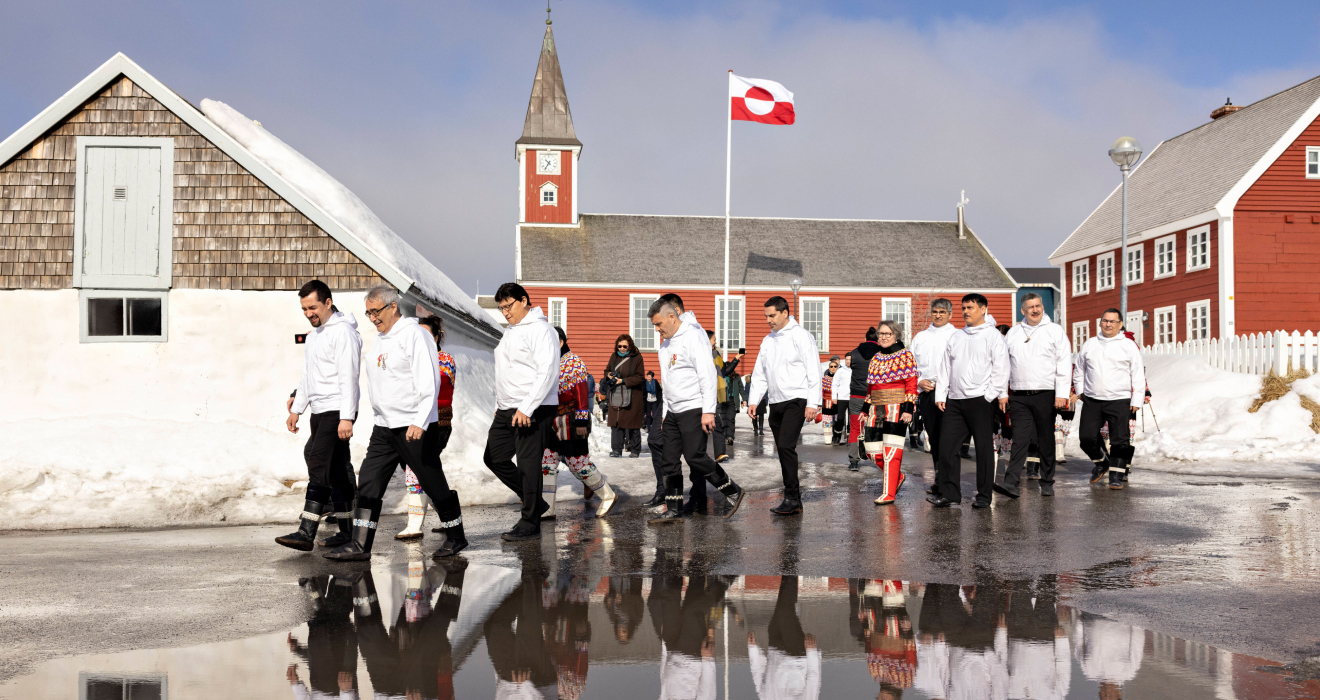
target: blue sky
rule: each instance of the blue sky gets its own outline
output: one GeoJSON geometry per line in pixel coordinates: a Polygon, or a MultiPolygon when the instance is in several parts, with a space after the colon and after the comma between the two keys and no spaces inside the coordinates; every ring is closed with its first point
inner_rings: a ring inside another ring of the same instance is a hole
{"type": "MultiPolygon", "coordinates": [[[[799,122],[791,127],[735,124],[734,215],[950,220],[960,189],[969,192],[968,221],[1006,265],[1038,266],[1119,180],[1105,150],[1118,135],[1134,135],[1147,147],[1198,125],[1228,96],[1243,105],[1320,74],[1320,3],[1108,2],[614,2],[567,0],[554,3],[555,32],[574,118],[584,147],[580,185],[583,212],[719,215],[723,210],[725,71],[778,80],[797,94],[799,122]]],[[[7,31],[0,45],[0,135],[8,135],[119,50],[188,99],[225,101],[298,149],[357,192],[389,224],[470,292],[511,278],[517,185],[512,142],[519,136],[544,26],[544,5],[532,2],[441,3],[271,2],[2,2],[7,31]]]]}

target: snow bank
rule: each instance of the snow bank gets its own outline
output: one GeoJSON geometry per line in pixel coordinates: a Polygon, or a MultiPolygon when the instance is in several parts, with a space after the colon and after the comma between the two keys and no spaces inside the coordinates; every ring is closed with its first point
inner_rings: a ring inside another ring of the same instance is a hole
{"type": "Polygon", "coordinates": [[[411,278],[419,289],[429,297],[446,303],[479,319],[486,320],[490,316],[444,274],[394,232],[350,190],[303,155],[227,104],[203,98],[200,107],[205,116],[246,149],[265,166],[280,176],[317,207],[331,217],[385,261],[411,278]]]}

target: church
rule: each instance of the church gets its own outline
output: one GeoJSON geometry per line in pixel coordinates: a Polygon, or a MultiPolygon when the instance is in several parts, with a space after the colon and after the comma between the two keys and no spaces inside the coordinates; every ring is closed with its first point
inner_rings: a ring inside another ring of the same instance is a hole
{"type": "Polygon", "coordinates": [[[745,371],[749,373],[767,328],[762,313],[765,300],[779,294],[796,306],[796,319],[815,336],[822,360],[853,349],[882,317],[902,323],[906,340],[928,325],[930,301],[944,296],[957,304],[962,295],[977,291],[989,299],[991,312],[1001,323],[1011,323],[1017,283],[963,220],[921,221],[736,217],[731,220],[729,294],[724,296],[724,217],[715,216],[666,216],[635,214],[592,214],[580,212],[578,171],[582,145],[575,131],[552,29],[547,25],[521,137],[515,141],[520,193],[515,252],[516,278],[555,325],[563,328],[592,373],[600,377],[619,334],[630,333],[646,360],[647,369],[660,374],[654,355],[660,343],[647,315],[648,306],[665,292],[677,292],[705,328],[716,331],[718,345],[727,357],[746,347],[745,371]],[[659,240],[677,255],[637,255],[659,240]],[[879,257],[858,255],[863,251],[884,251],[879,257]]]}

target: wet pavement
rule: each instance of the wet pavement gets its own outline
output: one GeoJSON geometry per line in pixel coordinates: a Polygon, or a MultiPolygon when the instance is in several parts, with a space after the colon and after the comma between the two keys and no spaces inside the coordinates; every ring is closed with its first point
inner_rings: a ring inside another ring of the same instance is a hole
{"type": "MultiPolygon", "coordinates": [[[[754,492],[732,519],[696,515],[681,526],[647,527],[643,493],[624,499],[605,520],[569,498],[541,541],[510,546],[497,538],[517,518],[512,505],[465,509],[470,545],[459,563],[436,565],[429,558],[435,535],[419,545],[393,541],[403,517],[385,519],[372,563],[336,564],[272,544],[289,525],[122,532],[9,533],[0,538],[0,698],[211,698],[340,697],[342,687],[383,697],[804,697],[1190,697],[1251,698],[1320,697],[1315,657],[1320,654],[1320,481],[1209,478],[1138,470],[1124,492],[1090,486],[1076,461],[1061,470],[1055,499],[1044,499],[1029,487],[1019,501],[997,498],[993,509],[931,509],[922,496],[931,474],[928,454],[908,452],[908,481],[895,507],[875,507],[878,471],[848,472],[843,449],[810,443],[802,448],[806,510],[802,518],[777,519],[768,513],[779,494],[754,492]]],[[[738,462],[767,448],[748,440],[729,467],[736,479],[738,462]]],[[[975,467],[964,462],[964,491],[970,494],[975,467]]]]}

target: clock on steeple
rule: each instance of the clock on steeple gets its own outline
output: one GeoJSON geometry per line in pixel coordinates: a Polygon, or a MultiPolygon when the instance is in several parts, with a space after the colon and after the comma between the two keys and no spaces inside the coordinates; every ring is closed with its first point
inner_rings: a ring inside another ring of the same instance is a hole
{"type": "Polygon", "coordinates": [[[565,91],[551,28],[547,25],[522,135],[516,142],[515,156],[519,164],[520,194],[520,223],[575,225],[578,220],[576,189],[577,183],[577,161],[583,145],[576,137],[565,91]]]}

